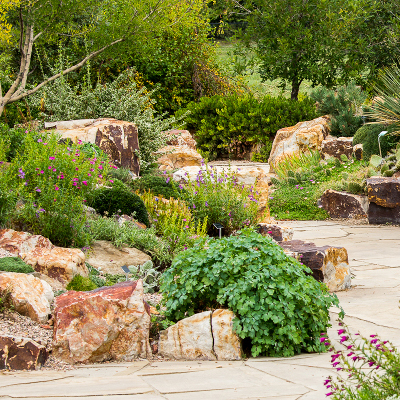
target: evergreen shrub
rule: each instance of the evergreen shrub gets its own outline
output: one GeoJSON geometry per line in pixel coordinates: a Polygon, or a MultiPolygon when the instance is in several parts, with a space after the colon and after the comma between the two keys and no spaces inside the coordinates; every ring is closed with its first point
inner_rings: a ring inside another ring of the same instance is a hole
{"type": "Polygon", "coordinates": [[[84,291],[90,291],[96,289],[98,286],[88,277],[84,277],[80,275],[75,275],[73,279],[69,283],[66,288],[67,290],[84,291]]]}
{"type": "Polygon", "coordinates": [[[198,149],[207,156],[209,160],[228,155],[241,158],[246,150],[246,146],[258,144],[265,146],[267,151],[261,150],[264,159],[268,158],[272,140],[277,131],[282,128],[294,125],[301,121],[314,119],[317,115],[313,101],[308,98],[298,101],[292,101],[283,97],[275,97],[265,96],[261,100],[250,94],[242,96],[233,95],[227,96],[216,95],[211,97],[202,97],[198,103],[190,102],[186,109],[191,112],[185,119],[187,129],[194,130],[198,149]]]}
{"type": "Polygon", "coordinates": [[[168,176],[164,177],[155,175],[145,175],[140,178],[133,181],[131,185],[134,191],[145,192],[149,190],[154,195],[162,197],[166,199],[173,198],[177,199],[182,197],[182,195],[185,190],[183,187],[179,187],[174,180],[168,176]]]}
{"type": "Polygon", "coordinates": [[[310,269],[288,255],[270,237],[265,237],[246,227],[235,236],[218,239],[201,239],[191,248],[178,254],[171,267],[163,273],[160,290],[164,293],[163,302],[166,308],[166,318],[176,321],[207,309],[228,308],[236,314],[233,324],[233,329],[242,339],[249,338],[252,346],[251,351],[253,356],[263,355],[274,356],[291,356],[303,352],[321,352],[326,349],[320,340],[320,334],[329,327],[329,308],[333,305],[338,306],[338,300],[335,294],[329,294],[327,287],[313,278],[310,269]]]}
{"type": "Polygon", "coordinates": [[[105,215],[111,216],[116,214],[121,215],[125,214],[130,216],[130,215],[134,214],[134,218],[138,221],[145,224],[146,226],[150,226],[147,210],[143,202],[139,196],[131,192],[128,187],[121,182],[122,181],[115,180],[112,187],[102,187],[95,190],[88,197],[88,204],[92,207],[99,213],[104,216],[105,215]]]}

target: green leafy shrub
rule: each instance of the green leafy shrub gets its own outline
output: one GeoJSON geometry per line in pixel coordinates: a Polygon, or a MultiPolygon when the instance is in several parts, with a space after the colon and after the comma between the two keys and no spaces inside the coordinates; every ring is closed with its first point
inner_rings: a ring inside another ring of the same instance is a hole
{"type": "Polygon", "coordinates": [[[217,234],[213,229],[213,223],[221,223],[224,227],[223,233],[227,235],[243,227],[254,225],[258,220],[259,203],[258,205],[259,195],[255,188],[246,186],[238,183],[237,175],[231,170],[219,173],[211,167],[206,166],[198,172],[195,180],[189,180],[186,186],[186,191],[183,197],[195,219],[200,222],[206,220],[209,234],[217,234]]]}
{"type": "Polygon", "coordinates": [[[153,293],[158,286],[159,286],[159,282],[161,274],[154,266],[153,262],[149,260],[144,263],[143,265],[139,266],[132,266],[134,265],[128,267],[132,275],[129,279],[134,280],[142,279],[143,283],[143,288],[145,293],[153,293]]]}
{"type": "Polygon", "coordinates": [[[128,221],[120,225],[117,220],[110,218],[98,218],[90,222],[90,231],[94,240],[104,240],[111,241],[116,247],[134,247],[150,255],[155,263],[159,265],[169,265],[172,260],[172,254],[170,253],[168,243],[162,238],[158,238],[154,228],[144,229],[140,229],[134,224],[128,221]]]}
{"type": "Polygon", "coordinates": [[[393,129],[381,124],[367,124],[358,129],[353,139],[353,145],[359,144],[359,143],[363,144],[363,158],[368,161],[372,155],[380,155],[378,140],[378,135],[383,131],[389,131],[389,133],[380,138],[380,142],[382,154],[383,157],[386,156],[389,151],[396,146],[400,139],[400,136],[390,135],[391,130],[393,129]]]}
{"type": "Polygon", "coordinates": [[[202,97],[198,103],[193,102],[188,105],[187,110],[191,112],[185,119],[187,129],[194,130],[198,149],[206,155],[209,160],[228,155],[236,158],[241,157],[247,152],[250,146],[258,144],[265,146],[263,158],[267,158],[267,151],[270,146],[271,140],[279,129],[294,125],[300,121],[311,120],[317,116],[313,101],[307,98],[295,102],[285,98],[265,96],[260,100],[249,94],[242,96],[233,95],[229,96],[222,96],[202,97]]]}
{"type": "Polygon", "coordinates": [[[134,215],[135,219],[143,223],[147,226],[150,226],[148,215],[145,205],[138,195],[131,192],[127,186],[120,181],[116,180],[111,188],[107,187],[102,187],[93,191],[88,198],[88,204],[95,209],[99,213],[102,215],[107,215],[111,216],[116,214],[121,215],[125,214],[128,215],[134,215]]]}
{"type": "Polygon", "coordinates": [[[335,90],[322,87],[314,89],[310,97],[317,103],[317,110],[321,115],[328,114],[332,116],[330,127],[332,136],[340,136],[349,137],[353,136],[362,124],[362,111],[361,107],[367,98],[367,93],[365,92],[353,82],[352,82],[345,86],[340,86],[335,90]]]}
{"type": "Polygon", "coordinates": [[[96,289],[98,286],[88,277],[84,277],[80,275],[75,275],[73,279],[69,282],[66,288],[67,290],[82,291],[90,291],[96,289]]]}
{"type": "Polygon", "coordinates": [[[219,239],[203,239],[198,241],[195,246],[179,254],[175,259],[171,267],[163,273],[161,290],[164,294],[163,302],[166,307],[166,317],[175,321],[207,309],[225,307],[237,314],[232,327],[242,339],[251,338],[251,350],[253,357],[262,354],[270,356],[292,356],[303,351],[310,352],[323,352],[325,347],[320,341],[320,335],[329,325],[329,307],[338,304],[337,296],[328,293],[327,287],[312,278],[310,270],[295,259],[290,257],[270,238],[265,237],[249,229],[244,229],[235,236],[219,239]]]}
{"type": "Polygon", "coordinates": [[[24,262],[24,261],[17,257],[3,257],[5,258],[0,258],[0,271],[12,272],[19,273],[30,273],[34,272],[34,269],[29,265],[24,262]]]}
{"type": "Polygon", "coordinates": [[[125,121],[134,122],[138,127],[138,134],[140,145],[139,157],[142,165],[153,162],[156,158],[154,153],[165,145],[166,137],[162,132],[172,127],[177,122],[174,117],[166,119],[163,115],[157,115],[153,107],[155,102],[151,97],[154,92],[146,93],[145,89],[137,89],[134,70],[122,72],[112,83],[103,86],[99,81],[93,89],[85,85],[74,87],[63,77],[45,86],[41,92],[31,98],[33,104],[40,105],[45,98],[44,106],[45,108],[44,117],[49,121],[69,120],[91,118],[110,117],[125,121]]]}
{"type": "Polygon", "coordinates": [[[178,186],[175,181],[168,176],[150,175],[145,175],[140,178],[133,181],[131,187],[136,191],[142,192],[151,191],[152,194],[162,197],[166,199],[173,198],[178,199],[182,197],[182,194],[185,189],[181,186],[178,186]]]}
{"type": "Polygon", "coordinates": [[[9,128],[8,125],[2,124],[0,122],[0,139],[5,145],[7,149],[5,153],[5,157],[2,161],[10,162],[17,154],[23,152],[25,139],[26,135],[26,129],[20,128],[9,128]]]}
{"type": "Polygon", "coordinates": [[[85,197],[93,190],[97,183],[103,182],[110,164],[95,158],[88,159],[85,154],[81,152],[79,143],[68,146],[58,143],[59,136],[53,133],[47,134],[27,133],[25,139],[23,154],[19,152],[8,167],[0,170],[0,187],[3,192],[11,193],[14,197],[19,199],[22,205],[14,210],[10,216],[10,223],[49,238],[55,245],[85,247],[91,240],[87,229],[86,216],[84,208],[85,197]]]}
{"type": "Polygon", "coordinates": [[[114,180],[116,179],[126,184],[130,184],[131,183],[133,179],[133,175],[131,171],[127,168],[119,168],[117,169],[113,169],[109,172],[108,177],[114,180]]]}

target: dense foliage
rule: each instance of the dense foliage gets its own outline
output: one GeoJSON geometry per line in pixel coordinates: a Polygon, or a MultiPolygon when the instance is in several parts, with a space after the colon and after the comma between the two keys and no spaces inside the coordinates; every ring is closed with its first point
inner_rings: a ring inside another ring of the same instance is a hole
{"type": "Polygon", "coordinates": [[[326,347],[320,343],[320,335],[329,325],[329,306],[338,304],[337,296],[329,294],[327,288],[313,278],[309,269],[296,260],[286,255],[280,247],[270,238],[264,237],[246,228],[235,236],[219,239],[207,239],[199,240],[194,247],[179,254],[169,269],[164,272],[161,285],[167,317],[175,321],[210,308],[227,307],[236,314],[233,327],[241,338],[251,338],[252,355],[292,356],[301,352],[321,352],[326,347]]]}
{"type": "Polygon", "coordinates": [[[312,99],[317,102],[317,109],[319,113],[323,115],[328,114],[331,116],[330,129],[330,133],[335,136],[352,137],[362,124],[362,111],[361,107],[367,98],[367,94],[353,82],[345,86],[339,86],[336,90],[320,87],[314,90],[311,95],[312,99]]]}
{"type": "Polygon", "coordinates": [[[17,257],[3,257],[5,258],[0,258],[0,271],[12,272],[19,273],[30,273],[34,272],[34,269],[19,258],[17,257]]]}
{"type": "Polygon", "coordinates": [[[145,224],[146,226],[150,226],[148,215],[145,205],[138,195],[131,192],[128,187],[120,181],[116,180],[112,182],[113,187],[101,187],[91,192],[88,198],[88,204],[92,207],[99,213],[104,216],[123,215],[133,216],[138,221],[145,224]]]}
{"type": "Polygon", "coordinates": [[[84,277],[80,275],[75,275],[73,279],[69,282],[66,288],[67,290],[82,291],[90,291],[96,289],[98,286],[88,277],[84,277]]]}
{"type": "Polygon", "coordinates": [[[139,179],[134,180],[131,185],[134,191],[144,192],[149,191],[154,195],[162,197],[166,199],[173,198],[177,199],[182,197],[183,192],[185,189],[177,184],[174,180],[168,177],[164,176],[150,174],[143,176],[139,179]]]}
{"type": "MultiPolygon", "coordinates": [[[[191,113],[185,118],[187,128],[194,131],[198,149],[210,160],[220,157],[244,158],[243,156],[252,146],[257,145],[271,149],[271,142],[277,130],[294,125],[300,121],[311,120],[317,116],[314,104],[310,99],[306,98],[298,102],[294,102],[282,97],[275,98],[268,96],[259,99],[249,94],[241,96],[220,96],[204,97],[197,103],[190,103],[187,108],[191,113]]],[[[264,152],[264,162],[268,159],[269,152],[264,152]]]]}
{"type": "Polygon", "coordinates": [[[7,224],[48,237],[55,245],[83,247],[87,245],[90,241],[84,206],[85,199],[98,182],[103,182],[109,168],[109,163],[95,158],[87,158],[86,154],[81,151],[79,144],[63,145],[58,143],[59,136],[52,134],[38,134],[33,132],[25,134],[23,153],[19,152],[12,160],[9,166],[0,170],[0,184],[1,192],[19,199],[21,206],[9,211],[7,224]]]}

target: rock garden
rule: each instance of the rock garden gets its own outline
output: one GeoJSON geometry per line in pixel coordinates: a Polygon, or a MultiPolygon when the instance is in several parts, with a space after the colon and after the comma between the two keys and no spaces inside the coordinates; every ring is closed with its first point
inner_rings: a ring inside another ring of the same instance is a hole
{"type": "Polygon", "coordinates": [[[398,319],[400,192],[400,72],[396,50],[400,33],[397,8],[389,4],[353,4],[286,2],[241,4],[181,0],[92,2],[9,0],[0,10],[0,398],[134,398],[140,400],[218,399],[313,400],[324,398],[358,400],[400,399],[398,319]],[[364,44],[355,37],[369,36],[364,44]]]}

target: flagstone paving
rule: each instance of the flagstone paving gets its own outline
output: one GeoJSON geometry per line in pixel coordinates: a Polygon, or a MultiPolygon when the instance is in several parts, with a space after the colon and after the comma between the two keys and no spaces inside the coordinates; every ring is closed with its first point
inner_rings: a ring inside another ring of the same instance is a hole
{"type": "MultiPolygon", "coordinates": [[[[0,399],[95,400],[237,400],[241,399],[254,400],[321,400],[326,398],[322,380],[336,372],[330,366],[330,354],[303,354],[292,358],[258,358],[235,362],[183,362],[179,361],[118,363],[90,365],[66,372],[40,371],[11,373],[7,372],[0,374],[0,399]]],[[[294,239],[311,241],[318,245],[346,246],[353,275],[353,288],[337,294],[346,313],[345,321],[353,332],[360,330],[364,335],[378,334],[386,340],[391,340],[396,346],[400,346],[400,227],[387,226],[347,225],[334,222],[288,222],[284,224],[295,229],[294,239]]],[[[333,309],[331,315],[334,325],[328,332],[333,341],[337,338],[335,321],[338,311],[333,309]]]]}

